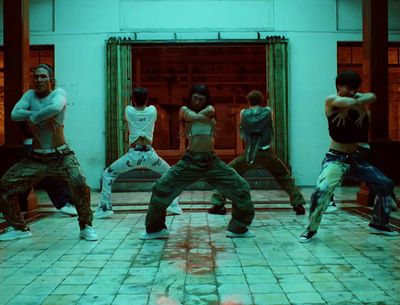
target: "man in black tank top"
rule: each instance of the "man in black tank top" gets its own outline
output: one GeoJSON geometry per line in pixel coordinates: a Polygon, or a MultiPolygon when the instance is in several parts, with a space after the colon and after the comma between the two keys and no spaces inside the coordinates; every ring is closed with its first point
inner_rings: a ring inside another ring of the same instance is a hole
{"type": "MultiPolygon", "coordinates": [[[[262,168],[268,170],[281,187],[290,197],[290,202],[293,209],[297,215],[305,215],[305,200],[295,184],[288,169],[282,161],[275,155],[274,150],[271,146],[273,130],[272,123],[272,110],[268,107],[260,107],[265,98],[259,90],[252,90],[246,97],[250,108],[242,109],[240,127],[241,135],[246,144],[246,149],[245,153],[237,157],[228,164],[241,175],[253,168],[262,168]],[[258,115],[264,115],[264,121],[255,121],[258,115]],[[251,116],[255,116],[254,120],[251,116]]],[[[226,197],[219,192],[215,192],[211,198],[212,208],[208,209],[208,213],[222,215],[226,214],[226,197]]]]}
{"type": "Polygon", "coordinates": [[[307,228],[300,236],[299,242],[308,242],[316,234],[322,219],[323,214],[327,207],[330,197],[345,175],[365,182],[372,191],[376,194],[372,217],[368,227],[371,233],[395,236],[400,234],[390,228],[389,223],[392,200],[391,194],[395,184],[379,170],[360,157],[358,150],[358,143],[363,141],[363,129],[368,128],[366,121],[368,104],[373,102],[377,99],[373,93],[357,93],[362,81],[358,74],[348,70],[338,75],[336,79],[337,94],[328,96],[325,103],[325,112],[328,120],[331,143],[329,152],[326,154],[316,188],[311,197],[311,202],[309,220],[307,228]]]}

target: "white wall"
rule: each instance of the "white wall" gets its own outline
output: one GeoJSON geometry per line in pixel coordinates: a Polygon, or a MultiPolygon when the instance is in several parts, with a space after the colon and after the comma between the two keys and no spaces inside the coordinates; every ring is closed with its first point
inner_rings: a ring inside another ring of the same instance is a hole
{"type": "MultiPolygon", "coordinates": [[[[267,35],[285,35],[289,40],[289,141],[291,165],[298,185],[314,185],[320,169],[320,163],[329,144],[326,120],[324,116],[324,98],[335,91],[334,82],[337,68],[336,55],[337,41],[361,40],[361,0],[150,0],[30,0],[31,10],[31,44],[55,44],[56,76],[59,84],[67,90],[69,102],[66,120],[66,137],[77,155],[91,187],[98,188],[105,162],[105,105],[106,101],[105,42],[110,36],[129,36],[147,40],[168,39],[216,39],[219,31],[224,39],[257,38],[257,32],[267,35]]],[[[400,26],[398,17],[400,13],[400,0],[390,0],[390,27],[393,31],[390,35],[390,40],[400,40],[400,26]]]]}

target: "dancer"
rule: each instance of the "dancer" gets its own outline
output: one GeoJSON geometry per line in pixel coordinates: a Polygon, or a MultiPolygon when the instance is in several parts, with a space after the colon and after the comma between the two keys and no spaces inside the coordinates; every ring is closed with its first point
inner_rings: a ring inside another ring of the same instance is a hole
{"type": "MultiPolygon", "coordinates": [[[[94,215],[95,218],[106,218],[112,216],[114,213],[112,209],[111,198],[111,189],[112,185],[119,175],[139,167],[144,167],[152,170],[162,175],[167,172],[170,167],[163,159],[159,157],[151,145],[152,144],[154,128],[157,117],[157,110],[153,105],[147,106],[148,96],[148,90],[145,88],[138,87],[133,89],[133,102],[134,106],[127,106],[125,110],[125,118],[128,124],[129,130],[129,141],[130,147],[128,153],[123,156],[114,162],[107,168],[103,171],[101,201],[94,215]]],[[[175,198],[168,210],[169,213],[177,215],[182,214],[182,210],[178,203],[178,198],[175,198]]]]}
{"type": "Polygon", "coordinates": [[[34,82],[33,80],[34,89],[26,92],[16,104],[12,111],[11,116],[14,121],[27,121],[33,135],[33,150],[30,156],[13,165],[3,176],[0,181],[0,207],[6,221],[12,229],[0,235],[0,241],[4,241],[31,237],[32,235],[29,228],[21,214],[18,202],[18,196],[31,189],[34,184],[46,177],[53,177],[60,180],[68,186],[71,194],[71,202],[76,206],[80,230],[80,238],[90,241],[97,241],[97,235],[92,226],[92,212],[90,208],[90,190],[80,169],[79,164],[73,152],[65,142],[64,133],[64,116],[66,109],[66,92],[60,88],[54,89],[55,83],[53,70],[50,66],[41,64],[36,67],[33,72],[34,82]]]}
{"type": "Polygon", "coordinates": [[[169,233],[165,224],[166,216],[166,209],[175,197],[181,193],[185,188],[197,180],[202,178],[211,185],[215,187],[232,200],[232,217],[228,225],[227,237],[254,237],[255,233],[248,229],[254,217],[254,208],[251,200],[249,184],[234,170],[217,157],[214,151],[214,135],[216,122],[214,118],[214,109],[210,102],[210,94],[206,85],[194,85],[190,91],[188,99],[188,105],[180,108],[180,119],[184,122],[188,141],[188,147],[182,158],[162,177],[154,185],[149,207],[146,217],[146,233],[142,235],[141,239],[154,239],[167,238],[169,233]]]}
{"type": "MultiPolygon", "coordinates": [[[[257,90],[252,90],[246,97],[249,107],[241,111],[240,115],[241,119],[240,126],[241,137],[244,138],[246,145],[245,153],[236,158],[228,164],[241,175],[250,169],[257,168],[262,168],[268,170],[281,187],[290,197],[290,202],[297,215],[304,215],[305,211],[304,207],[305,201],[302,195],[295,185],[289,171],[282,161],[275,155],[274,150],[271,146],[272,138],[273,134],[272,111],[270,107],[261,107],[264,98],[263,94],[257,90]]],[[[211,198],[211,204],[214,206],[208,210],[208,213],[222,215],[226,214],[226,197],[219,192],[215,192],[211,198]]]]}
{"type": "Polygon", "coordinates": [[[366,105],[375,101],[375,93],[361,93],[357,92],[363,82],[357,73],[348,70],[338,75],[336,79],[337,94],[328,96],[325,103],[325,112],[328,120],[331,143],[329,151],[326,155],[323,164],[322,171],[318,179],[316,188],[311,197],[311,202],[309,220],[307,228],[300,236],[299,242],[308,242],[317,232],[324,212],[328,204],[330,196],[345,175],[364,181],[376,195],[372,218],[369,224],[369,228],[372,233],[394,236],[400,234],[390,228],[389,221],[392,197],[390,195],[393,191],[394,183],[379,170],[361,158],[358,151],[358,142],[362,141],[363,130],[368,127],[368,121],[366,105]],[[345,124],[339,125],[334,121],[338,114],[346,118],[345,124]]]}

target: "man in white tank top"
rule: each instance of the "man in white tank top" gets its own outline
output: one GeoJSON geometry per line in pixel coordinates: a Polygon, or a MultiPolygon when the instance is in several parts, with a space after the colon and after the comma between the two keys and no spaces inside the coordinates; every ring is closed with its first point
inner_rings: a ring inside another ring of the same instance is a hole
{"type": "MultiPolygon", "coordinates": [[[[170,167],[163,159],[159,157],[151,145],[153,140],[153,135],[155,123],[157,116],[157,110],[153,105],[147,106],[148,90],[144,88],[138,87],[133,90],[133,98],[134,106],[128,105],[125,110],[125,118],[128,124],[129,132],[129,143],[130,147],[128,152],[123,156],[111,164],[103,173],[101,201],[94,215],[95,218],[106,218],[113,215],[111,200],[111,189],[112,185],[119,175],[139,167],[144,167],[152,170],[162,175],[167,172],[170,167]]],[[[179,215],[182,211],[178,203],[178,198],[175,198],[173,202],[168,209],[168,213],[179,215]]]]}

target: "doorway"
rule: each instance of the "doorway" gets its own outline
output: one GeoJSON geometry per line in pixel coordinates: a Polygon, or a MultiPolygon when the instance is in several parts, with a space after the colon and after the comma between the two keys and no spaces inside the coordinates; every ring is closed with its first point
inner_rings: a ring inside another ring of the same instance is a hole
{"type": "Polygon", "coordinates": [[[238,127],[240,110],[247,106],[245,97],[250,90],[257,89],[265,94],[267,86],[267,66],[266,47],[265,43],[226,43],[178,44],[149,44],[141,43],[132,45],[132,87],[141,86],[149,89],[149,104],[155,105],[158,110],[158,117],[154,134],[153,146],[161,157],[171,164],[175,163],[183,153],[186,144],[179,122],[179,108],[185,103],[189,90],[193,84],[203,83],[209,87],[218,122],[215,146],[216,153],[225,161],[229,161],[243,152],[243,145],[239,136],[238,127]]]}

